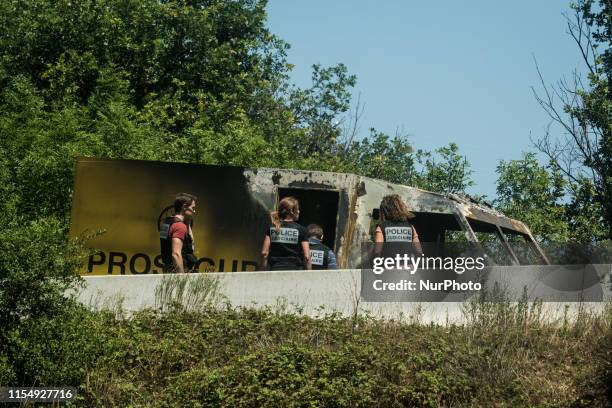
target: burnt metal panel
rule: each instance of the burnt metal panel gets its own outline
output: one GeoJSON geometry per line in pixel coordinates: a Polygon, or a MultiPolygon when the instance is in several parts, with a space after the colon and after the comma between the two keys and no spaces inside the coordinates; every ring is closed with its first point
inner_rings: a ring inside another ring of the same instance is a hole
{"type": "MultiPolygon", "coordinates": [[[[210,208],[199,213],[197,234],[202,238],[196,242],[205,244],[214,236],[215,245],[202,246],[219,258],[215,268],[222,270],[221,261],[233,264],[238,261],[253,267],[263,239],[261,232],[268,217],[266,213],[276,208],[279,188],[334,191],[338,193],[338,209],[336,217],[335,246],[340,268],[360,267],[361,244],[371,240],[370,228],[374,221],[372,214],[386,194],[398,194],[415,213],[428,215],[432,223],[436,222],[436,215],[442,214],[454,217],[470,242],[479,242],[468,220],[475,220],[488,226],[528,237],[546,262],[546,257],[535,241],[527,226],[520,221],[509,218],[487,205],[456,194],[441,194],[352,174],[266,168],[247,168],[123,160],[80,159],[77,165],[76,189],[81,193],[74,196],[71,234],[79,233],[87,226],[78,223],[77,209],[82,207],[94,226],[104,222],[113,227],[117,216],[108,212],[108,208],[95,206],[100,201],[95,194],[108,195],[108,190],[90,191],[94,187],[104,183],[84,183],[83,172],[93,166],[98,173],[90,174],[92,180],[112,179],[116,185],[114,198],[138,188],[141,196],[146,197],[148,215],[138,214],[128,220],[135,223],[134,232],[140,227],[138,238],[129,237],[129,242],[112,241],[109,251],[120,243],[120,248],[129,248],[133,257],[149,254],[149,261],[154,263],[158,248],[156,232],[150,228],[160,209],[167,206],[176,189],[197,192],[202,204],[210,208]],[[232,237],[238,236],[244,241],[240,247],[232,237]],[[83,196],[89,200],[87,205],[80,201],[83,196]],[[160,187],[167,189],[160,194],[160,187]]],[[[432,229],[443,230],[449,226],[431,225],[432,229]]],[[[127,239],[124,234],[117,236],[127,239]]]]}

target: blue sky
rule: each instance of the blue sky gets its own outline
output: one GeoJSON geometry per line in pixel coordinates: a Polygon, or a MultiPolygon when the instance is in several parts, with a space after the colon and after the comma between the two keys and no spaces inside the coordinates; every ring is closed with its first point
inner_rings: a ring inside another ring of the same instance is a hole
{"type": "Polygon", "coordinates": [[[354,95],[360,94],[366,109],[360,125],[364,136],[370,126],[393,135],[399,127],[416,148],[431,150],[455,141],[471,163],[476,184],[469,193],[486,194],[491,200],[495,195],[496,167],[499,160],[519,159],[523,151],[534,150],[530,140],[542,135],[549,120],[533,97],[531,88],[539,82],[533,58],[536,57],[547,82],[551,83],[581,66],[578,51],[567,34],[562,12],[569,11],[568,0],[525,1],[440,1],[436,2],[394,1],[318,1],[270,0],[268,8],[270,30],[290,44],[289,62],[296,64],[291,78],[298,86],[309,87],[312,64],[317,63],[327,66],[342,62],[358,77],[354,95]]]}

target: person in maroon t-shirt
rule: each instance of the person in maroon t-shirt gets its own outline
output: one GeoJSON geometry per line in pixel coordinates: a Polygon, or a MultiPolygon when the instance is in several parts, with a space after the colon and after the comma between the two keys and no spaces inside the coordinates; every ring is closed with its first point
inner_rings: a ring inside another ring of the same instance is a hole
{"type": "Polygon", "coordinates": [[[171,217],[166,218],[160,227],[160,240],[162,260],[164,264],[164,272],[175,272],[180,273],[189,272],[197,265],[197,259],[194,254],[193,236],[191,228],[191,220],[196,211],[196,197],[190,194],[182,193],[175,198],[174,207],[175,215],[171,217]]]}

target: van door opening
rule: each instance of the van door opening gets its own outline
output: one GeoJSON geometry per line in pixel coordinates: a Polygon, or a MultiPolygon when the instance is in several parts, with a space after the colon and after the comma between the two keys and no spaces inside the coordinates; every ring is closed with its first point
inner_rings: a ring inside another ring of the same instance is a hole
{"type": "Polygon", "coordinates": [[[299,201],[300,215],[298,223],[306,227],[312,223],[320,225],[324,232],[323,243],[336,252],[335,244],[338,210],[339,193],[336,191],[313,189],[291,188],[278,188],[278,194],[279,200],[286,197],[294,197],[299,201]]]}

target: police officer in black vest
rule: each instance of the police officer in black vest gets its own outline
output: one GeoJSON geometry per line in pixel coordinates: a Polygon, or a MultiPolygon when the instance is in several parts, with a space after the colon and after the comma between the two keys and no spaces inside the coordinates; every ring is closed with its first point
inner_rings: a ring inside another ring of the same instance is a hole
{"type": "Polygon", "coordinates": [[[271,213],[272,226],[266,229],[264,240],[261,253],[261,266],[262,270],[292,270],[311,269],[309,244],[306,229],[301,225],[296,222],[299,217],[299,203],[294,197],[285,197],[279,202],[278,211],[271,213]]]}
{"type": "Polygon", "coordinates": [[[190,194],[185,193],[181,193],[176,196],[173,207],[175,214],[165,219],[159,226],[161,253],[162,259],[164,266],[164,272],[174,272],[178,273],[191,272],[197,264],[197,259],[194,254],[194,248],[192,228],[192,218],[196,211],[196,197],[190,194]]]}
{"type": "Polygon", "coordinates": [[[316,224],[311,224],[307,226],[308,239],[310,248],[310,252],[312,267],[313,270],[337,269],[337,264],[334,252],[328,247],[321,242],[323,238],[323,231],[322,227],[316,224]]]}
{"type": "Polygon", "coordinates": [[[413,213],[409,211],[406,205],[397,194],[384,196],[380,205],[380,214],[381,222],[377,226],[375,232],[375,254],[378,256],[393,257],[397,254],[417,255],[422,253],[420,241],[416,230],[410,221],[415,217],[413,213]],[[384,243],[391,243],[385,247],[384,243]]]}

